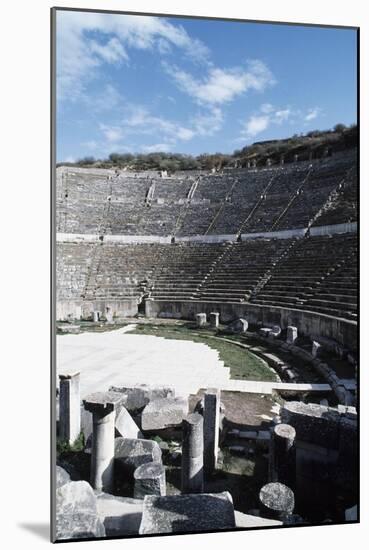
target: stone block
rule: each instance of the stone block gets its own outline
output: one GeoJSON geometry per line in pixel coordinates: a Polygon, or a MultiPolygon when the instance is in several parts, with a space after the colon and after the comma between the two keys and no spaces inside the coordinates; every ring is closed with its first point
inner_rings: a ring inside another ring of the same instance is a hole
{"type": "Polygon", "coordinates": [[[227,492],[222,493],[166,496],[167,497],[146,496],[144,500],[142,520],[139,531],[141,535],[148,534],[181,533],[189,532],[216,531],[224,529],[231,529],[235,527],[235,519],[233,503],[231,495],[227,492]]]}
{"type": "Polygon", "coordinates": [[[103,522],[107,536],[117,536],[138,535],[139,528],[142,518],[142,513],[143,501],[131,498],[115,496],[110,494],[100,492],[96,494],[97,500],[97,510],[99,518],[103,522]]]}
{"type": "Polygon", "coordinates": [[[313,403],[307,404],[295,401],[291,401],[285,403],[281,411],[281,421],[294,427],[296,431],[296,439],[302,441],[309,443],[332,449],[338,449],[340,414],[334,409],[313,403]]]}
{"type": "Polygon", "coordinates": [[[103,537],[106,535],[104,526],[97,514],[97,510],[96,497],[90,485],[85,481],[69,482],[56,489],[56,540],[78,539],[90,537],[103,537]]]}
{"type": "Polygon", "coordinates": [[[238,318],[230,323],[227,327],[227,331],[234,333],[245,333],[248,329],[248,321],[242,318],[238,318]]]}
{"type": "Polygon", "coordinates": [[[221,315],[217,312],[212,312],[209,314],[209,318],[210,326],[211,326],[215,328],[218,328],[219,324],[219,315],[221,315]]]}
{"type": "Polygon", "coordinates": [[[131,416],[125,407],[121,405],[118,405],[117,408],[115,420],[115,429],[116,433],[119,436],[130,439],[139,438],[143,437],[141,432],[131,416]]]}
{"type": "Polygon", "coordinates": [[[126,439],[121,437],[115,438],[115,457],[116,469],[131,474],[140,466],[147,463],[156,462],[160,464],[162,463],[162,455],[161,450],[157,442],[155,441],[143,439],[126,439]]]}
{"type": "Polygon", "coordinates": [[[286,340],[288,344],[293,344],[295,340],[296,340],[298,336],[298,332],[297,327],[292,326],[288,326],[287,329],[287,338],[286,340]]]}
{"type": "Polygon", "coordinates": [[[56,487],[58,488],[65,484],[70,482],[71,480],[70,475],[61,467],[57,465],[56,468],[56,487]]]}
{"type": "Polygon", "coordinates": [[[169,427],[180,426],[184,417],[188,414],[188,398],[179,397],[177,398],[164,398],[151,401],[145,408],[142,413],[141,423],[143,431],[163,429],[169,427]]]}
{"type": "Polygon", "coordinates": [[[166,482],[165,469],[163,465],[157,462],[152,462],[141,465],[134,471],[134,498],[138,499],[142,499],[147,495],[166,496],[166,482]]]}
{"type": "Polygon", "coordinates": [[[131,387],[111,386],[109,391],[119,392],[122,396],[122,403],[128,411],[141,411],[150,401],[162,398],[171,397],[175,397],[175,389],[170,387],[162,386],[152,387],[144,384],[131,387]]]}
{"type": "Polygon", "coordinates": [[[207,320],[206,313],[198,313],[200,314],[196,314],[196,323],[198,327],[201,327],[206,325],[207,320]]]}
{"type": "Polygon", "coordinates": [[[270,331],[269,330],[268,337],[272,339],[277,338],[280,336],[281,332],[281,327],[277,325],[275,325],[275,327],[274,325],[270,331]]]}

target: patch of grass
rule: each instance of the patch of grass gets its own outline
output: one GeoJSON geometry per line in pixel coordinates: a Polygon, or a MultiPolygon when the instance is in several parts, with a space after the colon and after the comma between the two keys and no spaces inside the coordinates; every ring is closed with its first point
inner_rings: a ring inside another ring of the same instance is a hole
{"type": "MultiPolygon", "coordinates": [[[[269,368],[261,359],[247,350],[229,342],[223,341],[219,338],[214,338],[214,332],[210,330],[204,329],[199,330],[186,325],[171,327],[143,324],[138,326],[129,334],[136,334],[158,336],[168,339],[186,340],[205,344],[211,348],[217,350],[220,358],[224,363],[225,367],[230,368],[230,375],[232,379],[262,381],[276,381],[278,378],[274,371],[269,368]]],[[[235,337],[231,339],[238,341],[235,337]]]]}

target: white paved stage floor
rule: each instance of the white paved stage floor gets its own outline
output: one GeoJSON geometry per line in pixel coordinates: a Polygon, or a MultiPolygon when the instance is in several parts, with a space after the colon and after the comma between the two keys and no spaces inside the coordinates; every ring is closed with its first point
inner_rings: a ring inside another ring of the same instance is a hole
{"type": "Polygon", "coordinates": [[[92,333],[88,332],[76,335],[63,335],[57,337],[57,373],[80,372],[81,398],[92,392],[108,390],[110,386],[133,386],[139,384],[174,386],[177,395],[195,394],[201,389],[216,387],[225,390],[249,393],[272,394],[274,389],[304,392],[311,391],[324,393],[332,389],[329,384],[301,384],[274,382],[231,380],[229,370],[219,358],[218,352],[204,344],[179,340],[168,340],[162,337],[130,334],[129,330],[134,326],[128,326],[121,329],[100,333],[92,333]]]}
{"type": "Polygon", "coordinates": [[[161,337],[130,334],[126,328],[96,334],[88,332],[77,335],[63,335],[57,337],[57,373],[80,371],[81,398],[94,391],[105,391],[112,385],[132,385],[145,383],[151,385],[165,385],[174,387],[177,394],[197,393],[200,388],[213,387],[225,387],[229,379],[229,369],[224,367],[217,352],[204,344],[178,340],[168,340],[161,337]]]}

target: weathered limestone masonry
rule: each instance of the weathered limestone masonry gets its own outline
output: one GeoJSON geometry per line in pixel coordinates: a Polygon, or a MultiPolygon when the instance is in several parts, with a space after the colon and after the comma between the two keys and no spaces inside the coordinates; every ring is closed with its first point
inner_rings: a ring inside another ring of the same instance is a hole
{"type": "Polygon", "coordinates": [[[337,409],[321,405],[291,401],[285,403],[281,411],[281,421],[295,427],[296,435],[296,496],[306,502],[315,502],[318,497],[321,503],[323,498],[329,499],[332,492],[332,486],[347,493],[355,495],[357,480],[356,464],[357,452],[357,417],[355,408],[338,405],[337,409]]]}
{"type": "Polygon", "coordinates": [[[218,328],[219,324],[219,313],[217,312],[211,312],[209,316],[210,325],[215,328],[218,328]]]}
{"type": "Polygon", "coordinates": [[[60,439],[65,440],[71,445],[76,441],[80,434],[81,429],[80,406],[80,375],[79,371],[74,373],[64,374],[59,374],[60,388],[60,439]]]}
{"type": "Polygon", "coordinates": [[[295,444],[296,432],[294,428],[286,424],[277,424],[273,429],[272,434],[270,452],[270,478],[273,482],[277,481],[288,486],[290,488],[294,490],[296,483],[296,453],[295,444]]]}
{"type": "Polygon", "coordinates": [[[141,419],[142,430],[147,431],[160,429],[164,429],[168,427],[177,426],[181,425],[183,419],[188,413],[188,397],[166,397],[150,401],[143,411],[141,419]]]}
{"type": "Polygon", "coordinates": [[[98,392],[88,396],[83,401],[85,409],[93,414],[93,430],[91,460],[91,484],[94,489],[111,492],[114,481],[114,446],[115,424],[115,408],[122,398],[120,394],[112,392],[98,392]]]}
{"type": "Polygon", "coordinates": [[[206,325],[207,319],[207,318],[205,313],[200,313],[196,315],[196,319],[197,325],[198,327],[202,327],[202,326],[206,325]]]}
{"type": "Polygon", "coordinates": [[[287,328],[287,343],[289,344],[293,344],[295,340],[296,340],[298,336],[298,332],[297,327],[289,326],[287,328]]]}
{"type": "Polygon", "coordinates": [[[147,495],[166,496],[166,484],[165,469],[163,465],[157,462],[152,462],[150,463],[143,464],[136,469],[134,473],[134,498],[138,499],[142,499],[147,495]]]}
{"type": "Polygon", "coordinates": [[[261,516],[266,518],[278,520],[285,522],[293,512],[295,504],[293,491],[289,487],[277,482],[273,482],[263,486],[259,493],[260,509],[261,516]]]}
{"type": "Polygon", "coordinates": [[[186,495],[178,495],[162,497],[152,496],[147,496],[144,498],[142,520],[139,530],[140,535],[150,534],[210,531],[225,529],[231,529],[235,527],[235,516],[233,503],[231,495],[227,492],[222,493],[186,495]]]}
{"type": "Polygon", "coordinates": [[[198,413],[191,413],[182,422],[183,435],[182,448],[182,483],[181,487],[182,493],[199,493],[203,492],[203,463],[204,441],[204,433],[203,429],[204,421],[203,417],[198,413]]]}
{"type": "Polygon", "coordinates": [[[204,469],[205,475],[211,475],[215,469],[217,461],[219,437],[219,424],[220,402],[220,389],[207,389],[204,395],[204,469]]]}
{"type": "Polygon", "coordinates": [[[248,303],[243,304],[219,302],[219,303],[201,301],[165,300],[147,300],[145,313],[147,317],[166,317],[170,318],[194,320],[197,313],[202,312],[211,313],[215,306],[219,312],[223,323],[227,323],[239,318],[246,318],[250,324],[268,326],[278,325],[283,329],[289,326],[295,326],[301,334],[309,336],[313,334],[335,340],[343,346],[354,352],[357,348],[357,323],[354,321],[333,317],[326,315],[302,310],[292,309],[276,306],[263,305],[248,303]]]}

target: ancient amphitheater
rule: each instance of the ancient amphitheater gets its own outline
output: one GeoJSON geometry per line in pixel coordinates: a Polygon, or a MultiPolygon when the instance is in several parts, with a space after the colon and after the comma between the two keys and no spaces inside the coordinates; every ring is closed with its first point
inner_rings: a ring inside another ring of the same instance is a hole
{"type": "Polygon", "coordinates": [[[304,334],[319,334],[336,340],[344,346],[356,350],[357,281],[357,189],[356,150],[320,160],[254,170],[231,169],[220,174],[198,173],[181,173],[171,177],[161,177],[156,173],[133,173],[60,167],[57,171],[57,319],[89,317],[97,310],[103,315],[109,310],[115,319],[144,312],[147,316],[169,317],[190,319],[198,312],[219,311],[224,321],[243,315],[251,322],[284,327],[292,323],[304,334]]]}
{"type": "Polygon", "coordinates": [[[57,283],[56,315],[60,332],[92,331],[77,336],[69,334],[58,336],[60,387],[59,439],[72,444],[83,431],[83,454],[74,459],[58,450],[57,537],[62,539],[255,527],[286,524],[355,521],[357,498],[357,425],[356,421],[357,317],[357,150],[351,149],[318,159],[261,167],[224,169],[220,172],[179,172],[172,174],[59,166],[56,183],[57,283]],[[177,347],[168,340],[168,376],[161,380],[159,375],[166,358],[156,356],[158,344],[154,330],[182,326],[195,327],[195,341],[206,328],[208,341],[228,335],[223,341],[259,356],[266,378],[243,377],[219,361],[216,351],[198,343],[180,342],[177,347]],[[148,356],[141,358],[137,335],[128,335],[135,323],[142,328],[150,321],[148,356]],[[178,396],[170,386],[178,388],[178,374],[185,363],[199,378],[186,377],[178,396]],[[86,491],[94,502],[90,511],[78,510],[78,500],[86,491]],[[111,362],[101,360],[103,347],[109,348],[111,362]],[[135,388],[135,377],[146,383],[148,387],[135,388]],[[79,515],[71,517],[68,506],[72,503],[79,515]],[[210,372],[217,372],[217,379],[207,378],[210,372]],[[172,367],[177,352],[177,374],[172,367]],[[78,356],[75,342],[83,343],[78,356]],[[124,379],[121,361],[126,357],[124,379]],[[73,359],[80,374],[73,372],[73,359]]]}

